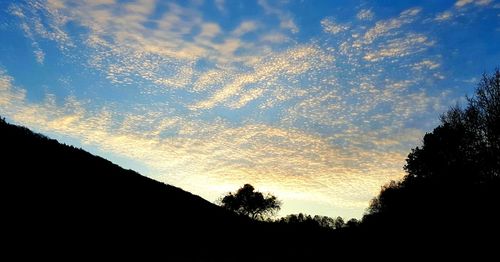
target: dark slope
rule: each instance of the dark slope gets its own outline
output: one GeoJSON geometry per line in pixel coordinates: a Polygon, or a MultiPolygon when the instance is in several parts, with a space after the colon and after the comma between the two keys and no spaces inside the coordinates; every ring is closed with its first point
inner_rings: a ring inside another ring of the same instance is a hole
{"type": "Polygon", "coordinates": [[[200,256],[216,257],[220,255],[213,248],[217,243],[216,239],[233,238],[238,230],[252,227],[248,219],[238,217],[199,197],[175,187],[161,183],[143,176],[131,170],[126,170],[102,158],[71,146],[64,145],[42,135],[34,133],[23,127],[12,125],[0,119],[1,185],[3,200],[2,217],[11,238],[11,244],[22,246],[35,242],[39,245],[80,249],[83,242],[95,247],[112,244],[134,247],[160,248],[164,254],[173,254],[193,258],[200,256]]]}
{"type": "Polygon", "coordinates": [[[145,177],[131,170],[126,170],[102,158],[71,146],[65,145],[22,127],[10,124],[0,119],[0,133],[2,212],[2,236],[7,244],[3,249],[12,251],[17,255],[41,256],[68,255],[72,257],[91,256],[134,257],[175,258],[170,261],[308,261],[329,254],[339,240],[331,231],[315,228],[299,227],[255,221],[238,216],[186,191],[145,177]]]}
{"type": "MultiPolygon", "coordinates": [[[[368,215],[358,227],[332,231],[303,224],[298,225],[260,222],[237,216],[201,198],[183,190],[145,177],[131,170],[126,170],[102,158],[35,133],[26,128],[9,124],[0,119],[0,160],[1,223],[2,251],[17,258],[31,257],[42,258],[54,257],[75,258],[90,258],[165,259],[169,261],[329,261],[346,257],[351,260],[378,257],[382,254],[385,259],[453,257],[474,254],[477,258],[492,254],[499,241],[493,240],[498,234],[497,198],[469,203],[478,207],[476,211],[464,216],[470,209],[460,201],[455,205],[450,201],[433,209],[428,203],[418,210],[407,197],[395,196],[401,204],[394,211],[368,215]],[[477,210],[492,210],[489,215],[482,215],[477,210]],[[490,229],[490,233],[484,235],[484,229],[490,229]]],[[[431,195],[427,185],[421,192],[412,193],[417,204],[426,199],[439,203],[447,200],[442,193],[431,195]]],[[[498,197],[498,190],[490,191],[498,197]]]]}

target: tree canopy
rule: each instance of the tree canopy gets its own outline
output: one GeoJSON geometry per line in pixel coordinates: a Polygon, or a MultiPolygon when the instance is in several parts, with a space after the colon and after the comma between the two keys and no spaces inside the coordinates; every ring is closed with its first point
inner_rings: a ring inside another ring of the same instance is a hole
{"type": "Polygon", "coordinates": [[[350,228],[358,226],[359,222],[358,220],[354,218],[350,219],[346,224],[343,218],[339,216],[335,218],[330,217],[326,216],[316,215],[312,216],[301,213],[298,214],[291,214],[281,218],[277,222],[279,223],[293,225],[300,225],[312,228],[316,227],[330,229],[341,229],[345,227],[350,227],[350,228]]]}
{"type": "Polygon", "coordinates": [[[253,186],[249,184],[245,184],[244,186],[239,189],[236,193],[229,193],[222,197],[220,201],[222,207],[233,211],[239,214],[251,217],[253,219],[263,219],[270,216],[274,215],[279,210],[281,206],[281,202],[274,195],[270,194],[264,194],[255,190],[253,186]]]}
{"type": "Polygon", "coordinates": [[[485,74],[479,83],[472,97],[468,97],[465,107],[455,106],[442,115],[440,125],[424,136],[421,146],[414,148],[408,156],[405,167],[406,175],[401,181],[393,181],[382,188],[381,192],[372,202],[364,218],[364,222],[376,220],[393,225],[397,224],[428,225],[431,217],[450,217],[460,212],[463,219],[447,221],[446,226],[460,226],[458,221],[472,220],[478,217],[490,219],[497,217],[494,206],[498,206],[500,198],[500,72],[498,68],[492,75],[485,74]]]}

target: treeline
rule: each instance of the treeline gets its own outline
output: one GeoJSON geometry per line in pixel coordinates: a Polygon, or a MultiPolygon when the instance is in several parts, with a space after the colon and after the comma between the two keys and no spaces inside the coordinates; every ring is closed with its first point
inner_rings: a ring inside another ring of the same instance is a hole
{"type": "Polygon", "coordinates": [[[428,228],[437,228],[451,232],[459,229],[463,231],[486,232],[498,227],[498,211],[500,196],[500,71],[496,70],[492,75],[484,75],[477,87],[473,96],[467,98],[467,103],[463,108],[457,105],[442,115],[440,125],[424,136],[421,146],[414,148],[408,156],[405,167],[406,175],[401,181],[392,181],[384,187],[378,197],[373,200],[363,220],[364,223],[373,223],[391,228],[411,223],[418,232],[428,228]],[[465,222],[474,225],[464,227],[465,222]]]}
{"type": "Polygon", "coordinates": [[[361,222],[354,218],[352,218],[346,222],[345,222],[343,218],[339,216],[335,218],[333,218],[326,216],[315,215],[313,216],[300,213],[298,214],[291,214],[276,220],[275,223],[278,223],[292,225],[300,225],[308,227],[318,227],[333,230],[337,229],[338,230],[348,228],[357,228],[361,222]]]}

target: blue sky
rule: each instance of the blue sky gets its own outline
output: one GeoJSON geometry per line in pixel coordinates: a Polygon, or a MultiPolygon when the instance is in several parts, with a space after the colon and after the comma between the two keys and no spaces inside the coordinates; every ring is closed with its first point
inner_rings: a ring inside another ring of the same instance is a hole
{"type": "Polygon", "coordinates": [[[165,1],[158,0],[10,1],[1,0],[0,5],[0,114],[9,120],[103,156],[127,168],[131,168],[155,179],[178,186],[213,201],[223,193],[234,190],[245,183],[252,183],[257,189],[277,195],[284,203],[281,215],[300,212],[332,216],[360,217],[381,186],[404,175],[402,167],[409,150],[419,144],[422,136],[438,124],[438,115],[471,93],[481,74],[500,66],[500,2],[492,0],[422,1],[233,1],[215,0],[165,1]]]}

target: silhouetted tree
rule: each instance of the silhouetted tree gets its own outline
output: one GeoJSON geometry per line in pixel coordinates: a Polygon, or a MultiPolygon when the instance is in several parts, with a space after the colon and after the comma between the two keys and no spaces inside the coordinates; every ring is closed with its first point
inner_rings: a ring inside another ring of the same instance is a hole
{"type": "Polygon", "coordinates": [[[255,190],[253,186],[249,184],[245,184],[244,186],[239,189],[236,193],[228,193],[219,201],[222,207],[233,211],[239,214],[251,217],[253,219],[263,219],[266,217],[274,215],[279,210],[281,206],[281,202],[274,195],[270,194],[264,194],[255,190]]]}
{"type": "MultiPolygon", "coordinates": [[[[343,218],[339,216],[337,218],[333,218],[326,216],[315,215],[314,217],[300,213],[298,214],[291,214],[278,220],[279,223],[294,225],[299,225],[305,227],[312,228],[335,229],[340,229],[346,226],[343,218]]],[[[349,225],[357,224],[358,222],[355,218],[348,221],[352,224],[349,225]]]]}
{"type": "Polygon", "coordinates": [[[449,178],[453,176],[453,182],[461,183],[476,184],[484,183],[500,176],[500,72],[498,68],[492,76],[484,74],[476,89],[474,97],[467,98],[468,104],[464,109],[458,106],[453,107],[441,117],[441,124],[432,133],[424,135],[423,146],[412,150],[408,157],[405,169],[408,175],[402,182],[404,186],[413,183],[418,183],[417,180],[427,179],[436,180],[444,180],[451,182],[449,178]]]}
{"type": "MultiPolygon", "coordinates": [[[[314,218],[309,215],[303,214],[304,213],[300,213],[298,214],[291,214],[281,218],[278,221],[279,223],[297,226],[311,228],[316,228],[323,227],[323,225],[321,224],[323,217],[315,215],[314,218]]],[[[327,225],[325,225],[325,227],[330,227],[327,225]]]]}
{"type": "Polygon", "coordinates": [[[322,216],[316,215],[315,214],[314,219],[318,224],[320,226],[326,228],[334,228],[334,225],[335,221],[333,218],[326,216],[322,216]]]}
{"type": "Polygon", "coordinates": [[[358,227],[360,222],[359,220],[355,218],[352,218],[344,225],[348,228],[354,228],[358,227]]]}
{"type": "Polygon", "coordinates": [[[400,232],[412,229],[413,233],[444,230],[455,231],[458,227],[462,230],[470,229],[462,226],[460,221],[475,220],[482,217],[483,222],[473,228],[482,227],[485,233],[488,227],[498,226],[492,222],[499,217],[493,207],[500,205],[500,72],[498,68],[492,75],[485,74],[477,87],[473,96],[467,98],[466,107],[454,106],[441,116],[441,124],[430,133],[425,135],[421,146],[414,148],[408,156],[404,169],[407,174],[401,181],[392,181],[382,188],[381,192],[371,203],[363,220],[364,225],[372,223],[379,225],[384,223],[387,227],[398,228],[400,232]],[[461,220],[451,219],[443,223],[428,218],[431,217],[443,218],[456,216],[458,211],[466,211],[461,213],[461,220]]]}
{"type": "Polygon", "coordinates": [[[336,218],[334,224],[335,229],[339,229],[343,227],[345,223],[343,218],[339,216],[339,217],[336,218]]]}

